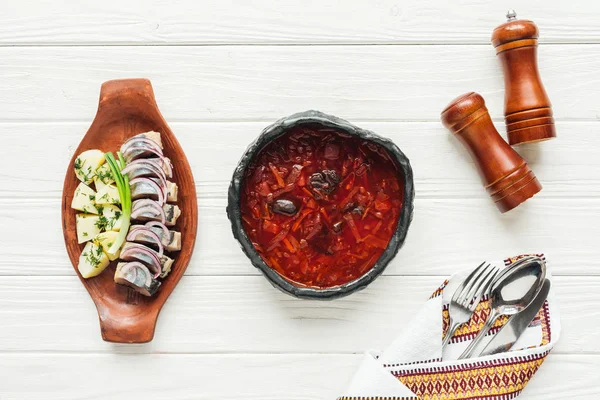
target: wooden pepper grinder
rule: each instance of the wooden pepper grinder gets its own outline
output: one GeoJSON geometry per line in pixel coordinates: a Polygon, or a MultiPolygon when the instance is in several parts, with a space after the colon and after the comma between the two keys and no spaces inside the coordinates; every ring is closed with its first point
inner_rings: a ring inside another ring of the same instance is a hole
{"type": "Polygon", "coordinates": [[[441,114],[442,123],[457,136],[469,151],[478,168],[483,184],[499,210],[503,213],[514,208],[540,191],[542,187],[536,177],[522,157],[506,143],[495,128],[490,117],[483,98],[479,94],[471,92],[454,99],[441,114]]]}
{"type": "Polygon", "coordinates": [[[541,80],[537,65],[537,40],[539,32],[537,27],[532,21],[516,19],[516,13],[511,9],[507,14],[508,22],[497,27],[493,32],[491,40],[503,67],[505,84],[505,119],[508,137],[510,145],[547,140],[556,136],[555,128],[551,104],[541,80]]]}

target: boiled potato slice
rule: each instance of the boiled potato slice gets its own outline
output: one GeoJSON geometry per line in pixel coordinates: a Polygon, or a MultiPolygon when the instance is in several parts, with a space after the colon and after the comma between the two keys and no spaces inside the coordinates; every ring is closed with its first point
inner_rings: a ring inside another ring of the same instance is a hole
{"type": "Polygon", "coordinates": [[[105,186],[97,192],[96,198],[95,200],[96,204],[103,204],[101,205],[110,204],[116,204],[120,203],[120,200],[118,190],[115,185],[110,184],[105,186]]]}
{"type": "Polygon", "coordinates": [[[71,204],[71,208],[88,213],[97,214],[97,210],[95,206],[95,202],[96,192],[88,186],[82,182],[79,184],[74,193],[74,196],[71,204]]]}
{"type": "Polygon", "coordinates": [[[100,233],[99,222],[100,217],[98,215],[84,214],[76,214],[76,227],[77,233],[78,243],[83,243],[93,239],[100,233]]]}
{"type": "Polygon", "coordinates": [[[109,253],[109,249],[114,243],[117,238],[118,233],[114,231],[108,231],[98,234],[94,240],[95,243],[101,246],[104,252],[108,257],[109,261],[113,261],[118,258],[119,258],[120,254],[120,250],[114,255],[109,253]]]}
{"type": "Polygon", "coordinates": [[[102,247],[98,244],[93,242],[88,242],[84,248],[79,258],[78,269],[83,278],[90,278],[99,275],[108,266],[110,262],[102,247]]]}
{"type": "Polygon", "coordinates": [[[101,206],[101,215],[105,218],[100,221],[105,224],[104,229],[107,231],[120,231],[123,219],[123,214],[120,208],[114,205],[109,204],[101,206]]]}
{"type": "Polygon", "coordinates": [[[108,164],[104,162],[97,170],[94,179],[96,190],[97,192],[107,185],[115,182],[112,173],[108,164]]]}
{"type": "Polygon", "coordinates": [[[78,179],[87,184],[90,184],[93,180],[95,176],[96,171],[105,161],[104,152],[97,150],[87,150],[82,153],[75,159],[74,166],[75,173],[78,179]]]}

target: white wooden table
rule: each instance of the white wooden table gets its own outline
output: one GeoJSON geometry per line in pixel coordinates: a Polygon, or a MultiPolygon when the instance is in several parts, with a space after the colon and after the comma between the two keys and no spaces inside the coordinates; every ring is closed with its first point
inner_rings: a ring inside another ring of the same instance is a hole
{"type": "Polygon", "coordinates": [[[546,252],[553,268],[564,323],[561,341],[526,390],[522,399],[598,398],[600,366],[600,259],[598,248],[600,205],[600,1],[538,0],[519,5],[512,2],[422,0],[418,2],[341,0],[299,1],[166,0],[40,1],[1,2],[0,18],[0,206],[0,399],[334,399],[350,378],[367,348],[384,348],[445,275],[483,260],[530,252],[546,252]],[[410,158],[415,173],[416,209],[406,244],[382,276],[363,292],[334,302],[299,301],[278,292],[251,266],[234,241],[225,213],[226,191],[231,173],[247,144],[275,119],[311,108],[334,114],[393,139],[410,158]],[[60,200],[63,178],[71,155],[95,114],[100,84],[108,79],[145,76],[152,81],[160,108],[187,152],[197,183],[200,229],[195,253],[187,272],[160,315],[154,341],[145,345],[112,345],[101,340],[95,307],[68,262],[61,233],[60,200]],[[489,38],[509,7],[516,7],[519,17],[535,20],[541,31],[539,58],[542,77],[554,106],[559,139],[521,149],[545,188],[538,196],[512,212],[501,216],[486,194],[464,149],[439,123],[439,113],[452,98],[471,89],[482,93],[499,130],[503,132],[503,77],[489,38]]]}

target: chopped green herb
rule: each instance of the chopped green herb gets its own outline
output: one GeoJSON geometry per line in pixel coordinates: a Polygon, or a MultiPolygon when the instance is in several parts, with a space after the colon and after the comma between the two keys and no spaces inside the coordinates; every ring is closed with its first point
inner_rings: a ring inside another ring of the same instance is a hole
{"type": "Polygon", "coordinates": [[[87,232],[83,232],[82,235],[82,236],[87,237],[88,235],[88,233],[87,232]]]}
{"type": "Polygon", "coordinates": [[[97,222],[94,224],[101,230],[105,230],[109,224],[110,224],[108,219],[103,215],[100,215],[97,222]]]}
{"type": "Polygon", "coordinates": [[[100,181],[101,180],[103,183],[107,184],[115,180],[114,179],[114,178],[110,168],[105,168],[101,167],[96,171],[96,175],[100,181]]]}
{"type": "Polygon", "coordinates": [[[91,265],[93,265],[96,269],[101,262],[102,248],[98,246],[95,252],[93,251],[88,254],[84,253],[84,257],[86,257],[86,261],[91,265]]]}

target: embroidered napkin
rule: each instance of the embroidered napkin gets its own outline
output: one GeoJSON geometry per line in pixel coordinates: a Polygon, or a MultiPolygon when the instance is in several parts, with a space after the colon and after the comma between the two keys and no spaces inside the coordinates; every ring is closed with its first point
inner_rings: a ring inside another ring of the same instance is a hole
{"type": "MultiPolygon", "coordinates": [[[[448,324],[448,305],[456,289],[472,270],[466,270],[455,274],[443,283],[431,296],[416,316],[405,326],[404,331],[384,352],[371,351],[366,353],[362,363],[349,386],[338,400],[401,400],[408,399],[431,400],[505,400],[517,397],[548,355],[558,339],[560,332],[559,316],[552,285],[546,301],[534,319],[509,352],[488,356],[463,360],[456,360],[482,328],[490,311],[490,299],[484,298],[477,307],[470,321],[458,329],[442,353],[442,339],[448,324]]],[[[507,321],[508,317],[500,317],[484,340],[488,343],[507,321]]],[[[499,267],[510,265],[526,255],[511,258],[495,264],[499,267]]],[[[548,265],[546,277],[552,281],[548,264],[543,255],[538,254],[548,265]]]]}

